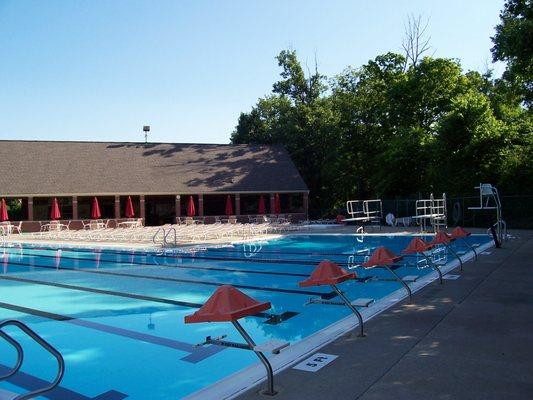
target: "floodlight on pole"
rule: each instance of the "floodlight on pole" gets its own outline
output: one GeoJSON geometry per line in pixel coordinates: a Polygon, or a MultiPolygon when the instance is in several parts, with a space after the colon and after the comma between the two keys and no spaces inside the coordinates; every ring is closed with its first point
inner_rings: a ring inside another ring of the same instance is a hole
{"type": "Polygon", "coordinates": [[[150,126],[148,125],[144,125],[143,128],[143,130],[145,138],[145,143],[149,142],[148,141],[148,134],[150,131],[150,126]]]}

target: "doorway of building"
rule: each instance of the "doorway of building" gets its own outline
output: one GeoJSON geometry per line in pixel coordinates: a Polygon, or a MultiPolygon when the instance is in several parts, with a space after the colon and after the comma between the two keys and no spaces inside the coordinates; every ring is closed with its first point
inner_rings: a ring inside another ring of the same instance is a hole
{"type": "Polygon", "coordinates": [[[145,226],[156,226],[171,223],[169,224],[175,223],[175,196],[145,196],[145,226]]]}

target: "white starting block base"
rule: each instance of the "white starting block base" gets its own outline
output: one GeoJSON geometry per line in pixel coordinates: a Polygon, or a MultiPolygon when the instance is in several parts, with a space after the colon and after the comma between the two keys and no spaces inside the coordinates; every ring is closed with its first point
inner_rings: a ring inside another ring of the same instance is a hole
{"type": "Polygon", "coordinates": [[[360,307],[367,307],[372,303],[374,302],[374,299],[370,298],[360,298],[356,299],[351,303],[353,306],[360,307]]]}
{"type": "Polygon", "coordinates": [[[289,346],[290,344],[291,343],[285,341],[273,339],[259,345],[257,345],[252,349],[255,351],[266,353],[279,354],[281,350],[289,346]]]}
{"type": "Polygon", "coordinates": [[[460,278],[460,275],[452,274],[447,274],[443,276],[443,279],[448,280],[456,280],[460,278]]]}

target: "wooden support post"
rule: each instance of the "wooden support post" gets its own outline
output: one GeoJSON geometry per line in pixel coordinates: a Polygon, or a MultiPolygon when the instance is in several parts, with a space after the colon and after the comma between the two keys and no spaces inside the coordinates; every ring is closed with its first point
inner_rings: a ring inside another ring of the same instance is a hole
{"type": "Polygon", "coordinates": [[[204,201],[203,194],[198,194],[198,198],[199,210],[198,215],[200,216],[204,216],[204,201]]]}
{"type": "Polygon", "coordinates": [[[140,195],[139,197],[140,205],[140,217],[143,221],[144,224],[146,224],[145,215],[145,197],[144,195],[140,195]]]}
{"type": "Polygon", "coordinates": [[[238,193],[236,194],[235,195],[235,210],[236,216],[240,216],[241,214],[241,201],[240,194],[238,193]]]}
{"type": "Polygon", "coordinates": [[[28,207],[27,205],[28,211],[28,216],[27,217],[28,221],[33,221],[34,219],[33,201],[33,197],[28,197],[28,207]]]}
{"type": "Polygon", "coordinates": [[[303,193],[303,205],[304,211],[306,218],[307,219],[308,219],[308,215],[309,201],[309,194],[307,193],[303,193]]]}
{"type": "Polygon", "coordinates": [[[121,210],[120,209],[120,196],[116,195],[115,194],[114,212],[114,216],[116,220],[120,219],[121,215],[120,214],[121,210]]]}
{"type": "Polygon", "coordinates": [[[181,216],[181,197],[180,195],[176,195],[175,198],[175,214],[176,218],[182,217],[181,216]]]}
{"type": "Polygon", "coordinates": [[[74,220],[78,220],[78,200],[77,196],[73,196],[72,199],[72,219],[74,220]]]}

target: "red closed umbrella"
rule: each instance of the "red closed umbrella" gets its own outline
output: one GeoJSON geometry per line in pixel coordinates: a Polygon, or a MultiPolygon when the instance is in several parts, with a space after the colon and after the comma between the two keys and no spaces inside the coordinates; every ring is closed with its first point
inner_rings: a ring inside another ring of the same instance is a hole
{"type": "Polygon", "coordinates": [[[258,213],[259,214],[266,214],[266,209],[264,197],[265,196],[261,195],[259,200],[258,213]]]}
{"type": "Polygon", "coordinates": [[[192,217],[195,216],[196,210],[195,211],[195,206],[193,196],[190,196],[189,199],[187,210],[187,215],[188,217],[192,217]]]}
{"type": "Polygon", "coordinates": [[[61,215],[57,198],[54,198],[52,202],[52,204],[50,216],[51,220],[59,220],[61,217],[61,215]]]}
{"type": "Polygon", "coordinates": [[[229,216],[232,215],[233,215],[233,209],[232,200],[230,195],[227,196],[225,211],[225,214],[229,216]]]}
{"type": "Polygon", "coordinates": [[[131,197],[132,196],[128,196],[125,213],[126,218],[133,218],[135,215],[134,209],[131,197]]]}
{"type": "Polygon", "coordinates": [[[276,214],[280,214],[281,212],[281,206],[280,197],[278,193],[275,194],[274,209],[274,213],[276,214]]]}
{"type": "Polygon", "coordinates": [[[97,197],[94,197],[93,199],[91,213],[91,219],[99,219],[101,216],[100,208],[99,207],[99,203],[97,197]]]}
{"type": "Polygon", "coordinates": [[[5,203],[5,199],[1,198],[3,199],[0,202],[0,222],[3,222],[9,220],[9,219],[6,202],[5,203]]]}

